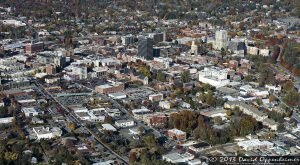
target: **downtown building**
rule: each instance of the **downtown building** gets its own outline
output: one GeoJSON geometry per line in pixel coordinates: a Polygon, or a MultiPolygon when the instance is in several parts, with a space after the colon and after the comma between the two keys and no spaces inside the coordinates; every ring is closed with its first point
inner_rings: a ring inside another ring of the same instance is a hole
{"type": "Polygon", "coordinates": [[[153,60],[153,46],[154,42],[153,39],[149,38],[144,38],[146,39],[142,39],[139,41],[138,48],[138,56],[146,60],[153,60]]]}

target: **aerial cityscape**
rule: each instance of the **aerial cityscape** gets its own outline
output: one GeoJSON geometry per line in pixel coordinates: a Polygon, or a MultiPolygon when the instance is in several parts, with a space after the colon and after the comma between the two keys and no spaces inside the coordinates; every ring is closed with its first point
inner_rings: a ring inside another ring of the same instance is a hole
{"type": "Polygon", "coordinates": [[[32,164],[47,165],[198,165],[240,164],[269,165],[300,164],[300,0],[0,0],[0,165],[28,165],[32,164]]]}

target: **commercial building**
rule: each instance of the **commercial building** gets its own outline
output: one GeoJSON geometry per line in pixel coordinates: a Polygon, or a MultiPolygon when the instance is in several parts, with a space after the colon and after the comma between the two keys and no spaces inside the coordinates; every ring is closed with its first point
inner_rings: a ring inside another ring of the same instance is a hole
{"type": "Polygon", "coordinates": [[[46,73],[49,75],[56,74],[56,67],[52,65],[47,65],[46,68],[46,73]]]}
{"type": "Polygon", "coordinates": [[[127,45],[135,43],[134,42],[134,36],[132,35],[128,35],[126,36],[122,36],[121,39],[123,45],[127,45]]]}
{"type": "Polygon", "coordinates": [[[201,143],[197,143],[192,145],[187,148],[191,151],[193,152],[191,153],[196,153],[200,152],[204,149],[211,147],[212,146],[205,142],[199,142],[201,143]]]}
{"type": "Polygon", "coordinates": [[[228,41],[228,32],[225,30],[218,30],[220,31],[216,31],[215,36],[215,41],[213,47],[213,48],[217,50],[221,50],[223,47],[225,51],[226,49],[227,51],[228,41]]]}
{"type": "Polygon", "coordinates": [[[186,139],[186,132],[184,132],[175,128],[167,131],[167,136],[172,139],[175,140],[181,141],[185,141],[186,139]]]}
{"type": "Polygon", "coordinates": [[[162,156],[162,158],[164,161],[176,164],[177,163],[182,163],[187,162],[194,159],[194,155],[191,154],[187,152],[183,154],[177,153],[179,152],[176,152],[168,154],[162,156]]]}
{"type": "Polygon", "coordinates": [[[14,118],[15,117],[6,117],[4,118],[0,118],[0,124],[5,124],[12,123],[14,118]]]}
{"type": "Polygon", "coordinates": [[[274,146],[274,143],[272,143],[268,141],[261,141],[257,139],[253,139],[251,140],[238,142],[237,145],[243,149],[247,151],[251,150],[262,149],[268,149],[274,146]]]}
{"type": "Polygon", "coordinates": [[[115,93],[122,92],[125,88],[123,83],[117,82],[112,82],[112,83],[101,85],[95,87],[95,91],[99,93],[107,94],[111,93],[115,93]]]}
{"type": "Polygon", "coordinates": [[[83,107],[76,107],[72,108],[74,112],[79,119],[83,121],[96,122],[104,122],[105,118],[105,114],[104,116],[101,112],[103,112],[106,110],[104,109],[96,109],[88,110],[87,108],[83,107]]]}
{"type": "Polygon", "coordinates": [[[149,60],[153,60],[153,46],[154,42],[153,39],[149,38],[145,38],[147,39],[142,39],[139,41],[138,48],[138,56],[144,59],[149,60]]]}
{"type": "Polygon", "coordinates": [[[27,54],[31,54],[43,51],[44,49],[44,43],[42,42],[38,42],[36,43],[30,43],[26,44],[25,49],[25,53],[27,54]]]}
{"type": "Polygon", "coordinates": [[[166,39],[165,34],[166,33],[150,33],[148,36],[148,37],[153,39],[154,43],[157,43],[165,41],[165,37],[166,39]]]}
{"type": "Polygon", "coordinates": [[[24,107],[20,110],[25,114],[25,117],[31,117],[39,115],[41,113],[37,108],[31,107],[24,107]]]}
{"type": "Polygon", "coordinates": [[[118,127],[122,127],[122,128],[134,126],[135,124],[136,123],[132,120],[117,120],[119,121],[115,121],[115,125],[118,127]]]}
{"type": "Polygon", "coordinates": [[[160,94],[155,94],[149,95],[149,100],[152,101],[159,101],[163,99],[163,94],[159,93],[160,94]]]}
{"type": "Polygon", "coordinates": [[[79,80],[86,79],[87,79],[87,67],[83,65],[74,65],[72,71],[73,75],[76,75],[76,79],[81,79],[79,80]]]}
{"type": "Polygon", "coordinates": [[[144,120],[146,123],[152,126],[163,126],[167,124],[168,120],[169,117],[167,115],[163,114],[148,114],[150,115],[145,115],[144,120]]]}
{"type": "Polygon", "coordinates": [[[218,87],[222,87],[228,85],[230,82],[229,78],[231,77],[228,75],[229,69],[222,69],[215,67],[205,67],[204,70],[199,71],[199,81],[203,83],[206,83],[218,88],[218,87]]]}
{"type": "Polygon", "coordinates": [[[102,130],[109,131],[113,131],[114,132],[118,130],[110,124],[102,124],[102,130]]]}

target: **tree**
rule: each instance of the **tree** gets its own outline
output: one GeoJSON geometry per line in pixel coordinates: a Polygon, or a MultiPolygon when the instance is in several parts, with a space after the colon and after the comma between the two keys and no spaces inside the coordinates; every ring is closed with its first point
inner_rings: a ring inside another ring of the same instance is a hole
{"type": "Polygon", "coordinates": [[[294,85],[292,81],[286,81],[283,85],[283,91],[286,92],[290,91],[294,89],[294,85]]]}
{"type": "Polygon", "coordinates": [[[276,96],[272,95],[269,96],[269,101],[272,102],[276,100],[278,98],[276,96]]]}
{"type": "Polygon", "coordinates": [[[129,156],[129,160],[130,164],[135,164],[135,163],[137,160],[137,156],[135,152],[131,152],[129,156]]]}
{"type": "Polygon", "coordinates": [[[69,123],[68,125],[69,129],[74,130],[76,129],[76,124],[72,122],[73,123],[69,123]]]}
{"type": "Polygon", "coordinates": [[[226,113],[227,116],[231,116],[232,115],[232,111],[231,110],[227,110],[226,113]]]}
{"type": "Polygon", "coordinates": [[[283,100],[287,105],[292,106],[299,106],[300,104],[300,93],[295,90],[292,90],[287,93],[287,94],[283,99],[283,100]]]}
{"type": "Polygon", "coordinates": [[[226,51],[222,46],[221,51],[222,58],[223,60],[224,56],[226,56],[226,51]]]}
{"type": "Polygon", "coordinates": [[[214,122],[218,125],[221,125],[222,123],[222,118],[219,116],[218,116],[214,118],[214,122]]]}
{"type": "Polygon", "coordinates": [[[150,149],[156,146],[156,143],[154,134],[148,134],[150,135],[146,135],[143,139],[147,147],[150,149]]]}
{"type": "Polygon", "coordinates": [[[140,134],[144,134],[145,132],[145,128],[142,126],[141,125],[138,129],[138,130],[140,134]]]}
{"type": "Polygon", "coordinates": [[[143,66],[141,67],[140,68],[141,73],[145,74],[143,75],[145,76],[149,78],[149,80],[152,76],[152,73],[150,71],[146,66],[143,66]]]}
{"type": "Polygon", "coordinates": [[[181,74],[181,78],[183,83],[187,83],[190,82],[191,78],[190,77],[190,73],[187,69],[185,72],[184,70],[181,74]]]}
{"type": "Polygon", "coordinates": [[[165,82],[166,81],[166,77],[164,73],[160,71],[159,71],[156,76],[156,79],[161,82],[165,82]]]}

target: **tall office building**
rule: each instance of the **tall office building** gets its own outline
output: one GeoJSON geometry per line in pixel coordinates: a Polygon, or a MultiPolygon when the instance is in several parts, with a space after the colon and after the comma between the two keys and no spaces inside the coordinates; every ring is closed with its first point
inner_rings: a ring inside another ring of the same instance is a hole
{"type": "Polygon", "coordinates": [[[227,50],[228,42],[228,34],[226,30],[218,30],[220,31],[216,31],[215,36],[215,42],[213,46],[214,46],[214,49],[219,50],[221,50],[223,47],[226,51],[227,50]]]}
{"type": "Polygon", "coordinates": [[[154,43],[153,39],[149,38],[145,38],[147,39],[142,39],[139,41],[138,50],[138,56],[143,58],[147,60],[153,60],[153,43],[154,43]]]}
{"type": "Polygon", "coordinates": [[[148,36],[148,37],[153,39],[154,43],[157,43],[165,41],[165,33],[150,33],[148,36]]]}

